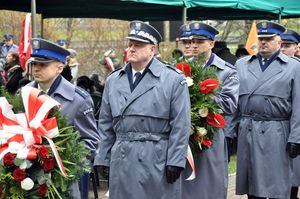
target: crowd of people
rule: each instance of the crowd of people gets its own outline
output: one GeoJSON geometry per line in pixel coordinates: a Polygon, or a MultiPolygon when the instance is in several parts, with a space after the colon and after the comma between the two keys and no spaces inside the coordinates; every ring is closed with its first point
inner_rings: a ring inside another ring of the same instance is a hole
{"type": "MultiPolygon", "coordinates": [[[[59,40],[55,43],[41,38],[32,38],[31,43],[33,49],[30,60],[32,67],[33,81],[27,80],[18,58],[18,46],[13,43],[13,36],[9,34],[3,36],[5,41],[1,49],[0,82],[12,95],[18,93],[18,89],[25,85],[39,88],[57,101],[62,105],[61,112],[67,116],[69,124],[79,131],[82,139],[91,153],[89,159],[92,165],[98,168],[101,174],[109,179],[109,198],[114,199],[128,198],[133,199],[187,199],[191,198],[208,199],[227,199],[228,177],[228,163],[233,150],[237,150],[236,195],[247,195],[248,199],[297,199],[300,176],[300,84],[300,54],[299,46],[300,36],[296,31],[288,29],[277,23],[268,21],[257,23],[258,49],[257,54],[250,55],[243,45],[238,48],[234,56],[224,41],[215,41],[219,31],[210,25],[196,21],[182,25],[179,31],[181,49],[174,50],[172,55],[177,61],[189,63],[201,54],[204,60],[203,68],[214,68],[222,87],[212,97],[225,118],[226,126],[214,134],[214,142],[211,148],[204,151],[194,158],[195,180],[186,180],[193,171],[193,167],[186,163],[191,125],[191,108],[189,91],[186,78],[183,72],[178,70],[173,66],[160,60],[158,47],[162,39],[159,32],[149,24],[141,21],[132,21],[127,39],[126,62],[124,66],[116,59],[115,51],[112,47],[101,56],[101,62],[110,72],[103,86],[98,74],[77,77],[79,65],[76,59],[77,53],[74,49],[66,49],[64,40],[59,40]],[[237,149],[233,146],[237,143],[237,149]]],[[[70,187],[70,192],[74,198],[88,199],[89,174],[87,173],[70,187]]]]}

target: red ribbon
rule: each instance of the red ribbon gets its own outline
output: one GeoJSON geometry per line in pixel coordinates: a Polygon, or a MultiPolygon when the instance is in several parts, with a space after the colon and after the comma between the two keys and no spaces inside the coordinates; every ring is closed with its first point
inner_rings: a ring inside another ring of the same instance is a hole
{"type": "Polygon", "coordinates": [[[56,106],[59,106],[59,103],[47,95],[41,93],[41,91],[35,88],[29,87],[23,87],[22,92],[21,90],[25,113],[14,114],[6,99],[2,97],[0,99],[0,139],[1,143],[0,148],[0,159],[7,153],[10,147],[16,150],[17,157],[31,160],[37,158],[36,147],[33,145],[42,144],[42,137],[45,137],[48,141],[54,154],[59,167],[62,172],[65,176],[67,175],[65,171],[58,153],[54,144],[51,139],[59,134],[56,119],[55,117],[47,118],[51,109],[56,106]],[[24,147],[20,149],[16,146],[21,146],[24,147]]]}

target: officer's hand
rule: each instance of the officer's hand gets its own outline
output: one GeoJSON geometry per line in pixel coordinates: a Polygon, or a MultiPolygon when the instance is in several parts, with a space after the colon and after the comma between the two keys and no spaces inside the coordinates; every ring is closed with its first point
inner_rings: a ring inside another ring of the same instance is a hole
{"type": "Polygon", "coordinates": [[[300,153],[300,144],[296,143],[292,143],[288,142],[286,148],[286,149],[288,152],[290,157],[292,158],[296,158],[300,153]]]}
{"type": "Polygon", "coordinates": [[[166,166],[166,174],[167,182],[172,184],[173,183],[179,178],[180,174],[183,169],[183,168],[175,166],[166,166]]]}
{"type": "Polygon", "coordinates": [[[101,175],[102,176],[106,179],[110,178],[109,177],[109,167],[107,166],[98,166],[98,169],[101,175]]]}

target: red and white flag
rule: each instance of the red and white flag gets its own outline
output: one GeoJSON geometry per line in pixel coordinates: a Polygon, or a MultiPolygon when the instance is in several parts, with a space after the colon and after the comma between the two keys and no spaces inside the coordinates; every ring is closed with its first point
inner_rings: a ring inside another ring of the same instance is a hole
{"type": "Polygon", "coordinates": [[[115,70],[114,65],[110,57],[108,56],[104,56],[104,60],[110,72],[114,71],[115,70]]]}
{"type": "Polygon", "coordinates": [[[31,13],[27,13],[22,23],[22,36],[19,45],[19,57],[20,63],[22,67],[23,71],[26,71],[26,61],[30,58],[31,50],[32,50],[30,42],[31,38],[31,13]]]}

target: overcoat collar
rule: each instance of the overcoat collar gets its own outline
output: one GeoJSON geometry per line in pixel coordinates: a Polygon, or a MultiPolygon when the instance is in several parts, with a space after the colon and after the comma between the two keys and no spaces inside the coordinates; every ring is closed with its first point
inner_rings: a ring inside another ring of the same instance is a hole
{"type": "Polygon", "coordinates": [[[219,57],[213,53],[212,54],[211,56],[215,56],[214,57],[210,65],[211,66],[215,66],[219,69],[224,70],[226,62],[219,57]]]}
{"type": "MultiPolygon", "coordinates": [[[[286,63],[288,62],[288,57],[281,52],[280,52],[278,56],[268,67],[264,72],[262,72],[257,56],[257,55],[248,56],[246,59],[248,59],[249,65],[248,69],[250,73],[251,73],[256,77],[257,81],[253,86],[251,94],[258,88],[262,85],[268,80],[273,77],[277,74],[282,72],[284,66],[281,64],[277,62],[281,62],[286,63]]],[[[242,67],[244,66],[239,66],[242,67]]]]}
{"type": "Polygon", "coordinates": [[[129,82],[125,70],[126,66],[125,66],[119,71],[118,78],[118,82],[115,89],[126,99],[126,102],[119,114],[123,114],[127,107],[138,98],[151,89],[156,86],[156,85],[159,81],[159,78],[163,69],[163,67],[165,67],[161,62],[154,58],[151,65],[149,66],[148,70],[149,70],[141,80],[137,86],[133,91],[131,94],[129,82]]]}

